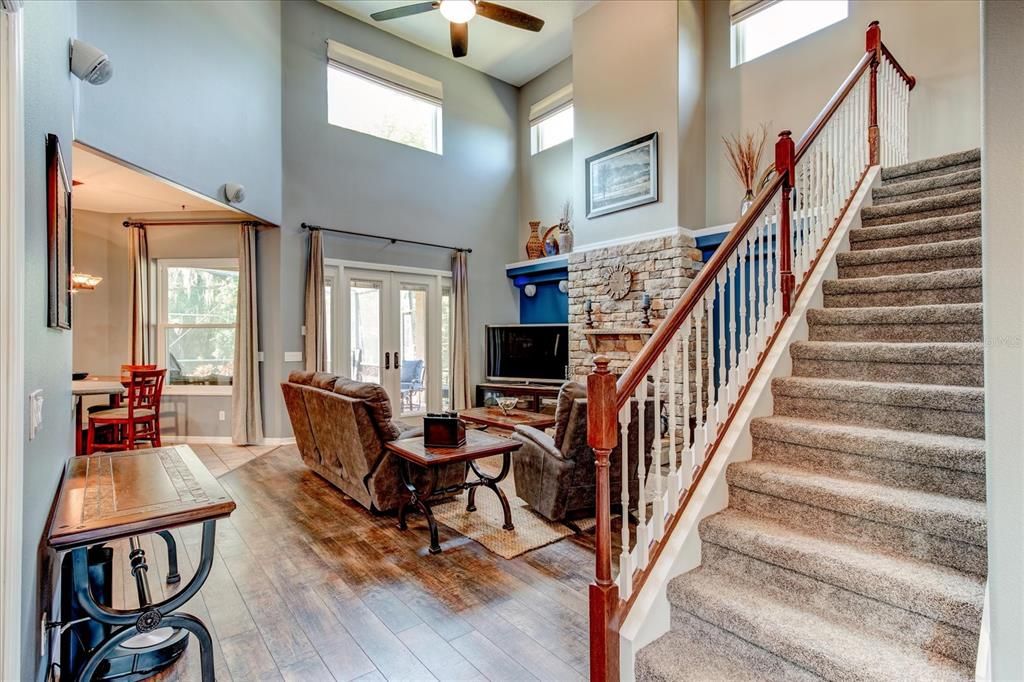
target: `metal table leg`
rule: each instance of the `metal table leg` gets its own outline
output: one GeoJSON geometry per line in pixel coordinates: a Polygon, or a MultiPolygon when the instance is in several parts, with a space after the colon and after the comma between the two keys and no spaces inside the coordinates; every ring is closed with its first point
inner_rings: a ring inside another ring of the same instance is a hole
{"type": "Polygon", "coordinates": [[[505,495],[498,485],[508,474],[511,466],[511,452],[503,452],[502,468],[496,476],[490,477],[481,472],[474,461],[469,462],[471,468],[479,480],[466,483],[469,488],[467,510],[471,512],[476,510],[475,501],[475,494],[478,487],[482,485],[492,490],[498,498],[503,510],[504,521],[503,530],[515,530],[512,522],[510,506],[505,495]]]}
{"type": "Polygon", "coordinates": [[[437,525],[430,507],[426,500],[434,494],[437,480],[436,467],[428,467],[428,485],[424,493],[419,492],[413,480],[409,462],[403,458],[399,458],[399,469],[402,482],[410,495],[410,499],[399,507],[399,519],[398,528],[404,530],[408,527],[406,521],[408,507],[415,505],[427,519],[430,535],[430,543],[429,550],[433,555],[442,552],[439,542],[437,525]]]}

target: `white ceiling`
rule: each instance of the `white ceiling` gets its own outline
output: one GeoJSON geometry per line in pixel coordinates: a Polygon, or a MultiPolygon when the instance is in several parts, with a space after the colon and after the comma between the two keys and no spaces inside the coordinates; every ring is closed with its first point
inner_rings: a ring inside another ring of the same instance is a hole
{"type": "MultiPolygon", "coordinates": [[[[538,33],[514,28],[477,16],[469,22],[469,55],[456,61],[516,86],[522,85],[572,54],[572,19],[594,6],[598,0],[496,0],[500,4],[528,13],[545,21],[544,28],[538,33]]],[[[420,0],[319,0],[324,4],[436,53],[452,58],[448,21],[436,11],[380,22],[371,19],[370,15],[376,12],[415,3],[420,0]]]]}
{"type": "Polygon", "coordinates": [[[83,183],[75,185],[72,191],[74,208],[105,213],[128,214],[132,213],[225,210],[225,206],[206,199],[197,194],[179,188],[155,177],[120,164],[75,144],[72,154],[73,181],[83,183]]]}

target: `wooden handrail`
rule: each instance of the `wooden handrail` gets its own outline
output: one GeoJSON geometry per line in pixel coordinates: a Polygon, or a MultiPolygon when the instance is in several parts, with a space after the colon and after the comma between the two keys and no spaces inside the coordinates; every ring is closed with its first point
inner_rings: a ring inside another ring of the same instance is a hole
{"type": "Polygon", "coordinates": [[[887,60],[893,65],[897,72],[904,80],[907,84],[909,90],[913,90],[916,84],[916,78],[906,72],[906,71],[898,61],[892,54],[888,48],[883,42],[881,48],[882,53],[886,56],[887,60]]]}
{"type": "Polygon", "coordinates": [[[843,83],[808,128],[797,143],[793,162],[798,162],[809,148],[841,105],[864,71],[871,66],[873,56],[871,52],[865,52],[861,59],[851,72],[843,83]]]}

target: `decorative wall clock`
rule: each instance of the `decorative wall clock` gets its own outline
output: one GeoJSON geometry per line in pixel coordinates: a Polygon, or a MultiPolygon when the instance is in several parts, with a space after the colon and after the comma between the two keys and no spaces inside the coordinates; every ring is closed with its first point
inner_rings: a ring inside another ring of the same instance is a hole
{"type": "Polygon", "coordinates": [[[633,278],[633,273],[623,265],[619,264],[610,268],[606,273],[607,283],[607,295],[614,300],[620,300],[626,297],[630,291],[633,278]]]}

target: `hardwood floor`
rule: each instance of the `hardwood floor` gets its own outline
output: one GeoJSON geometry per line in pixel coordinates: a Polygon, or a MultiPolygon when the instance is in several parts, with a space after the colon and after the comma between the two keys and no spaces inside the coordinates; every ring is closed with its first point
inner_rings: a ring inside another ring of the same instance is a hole
{"type": "MultiPolygon", "coordinates": [[[[213,635],[218,680],[570,680],[588,677],[586,591],[593,568],[592,539],[588,536],[560,541],[507,561],[441,525],[442,555],[428,555],[426,526],[420,515],[411,515],[409,531],[398,531],[394,516],[374,516],[303,466],[293,446],[244,452],[219,446],[191,446],[213,470],[219,460],[220,479],[239,505],[234,515],[218,526],[217,555],[210,578],[197,598],[184,608],[206,621],[213,635]]],[[[178,530],[182,583],[186,582],[198,555],[199,529],[178,530]]],[[[159,677],[166,680],[198,680],[198,648],[194,639],[182,660],[159,677]]],[[[157,569],[149,578],[155,595],[162,589],[167,560],[161,541],[150,536],[144,540],[157,569]]],[[[136,598],[125,561],[115,561],[115,592],[129,605],[136,598]]]]}

